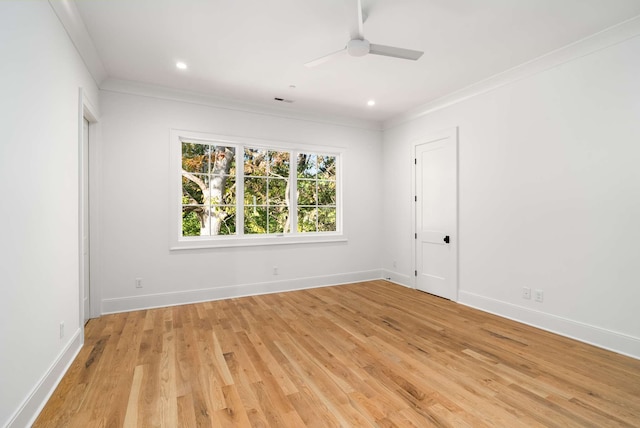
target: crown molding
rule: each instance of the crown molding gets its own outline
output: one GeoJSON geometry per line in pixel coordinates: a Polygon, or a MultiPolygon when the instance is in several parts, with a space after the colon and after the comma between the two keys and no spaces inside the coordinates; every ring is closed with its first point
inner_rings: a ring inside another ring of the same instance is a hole
{"type": "Polygon", "coordinates": [[[125,80],[107,78],[100,86],[101,91],[133,95],[165,100],[175,101],[221,109],[296,120],[331,125],[376,131],[381,132],[381,122],[335,115],[323,114],[301,111],[288,110],[233,100],[161,86],[125,80]]]}
{"type": "Polygon", "coordinates": [[[238,101],[159,86],[110,78],[99,56],[74,0],[47,0],[64,28],[97,85],[101,90],[183,102],[208,106],[217,108],[292,119],[368,130],[381,131],[383,124],[379,121],[361,119],[327,113],[317,113],[306,111],[297,111],[238,101]]]}
{"type": "Polygon", "coordinates": [[[49,4],[58,18],[64,28],[86,66],[89,72],[98,86],[107,78],[108,74],[100,58],[74,1],[72,0],[48,0],[49,4]]]}
{"type": "Polygon", "coordinates": [[[382,122],[324,113],[316,113],[305,111],[296,111],[237,101],[164,87],[110,78],[100,58],[74,1],[70,0],[48,0],[50,5],[60,21],[80,55],[97,85],[101,90],[197,104],[224,109],[326,124],[378,131],[387,130],[450,106],[560,65],[609,47],[640,35],[640,15],[573,43],[439,98],[382,122]]]}
{"type": "Polygon", "coordinates": [[[490,77],[422,105],[383,122],[383,131],[417,119],[421,117],[517,81],[610,47],[640,35],[640,15],[587,37],[490,77]]]}

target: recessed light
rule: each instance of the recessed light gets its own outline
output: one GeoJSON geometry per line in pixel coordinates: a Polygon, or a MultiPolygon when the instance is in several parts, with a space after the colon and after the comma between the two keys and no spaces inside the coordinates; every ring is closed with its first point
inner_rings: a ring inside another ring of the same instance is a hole
{"type": "Polygon", "coordinates": [[[186,63],[182,62],[177,62],[176,65],[177,68],[183,70],[187,69],[187,67],[186,63]]]}
{"type": "Polygon", "coordinates": [[[374,106],[375,104],[375,100],[371,99],[373,100],[369,100],[367,103],[368,106],[374,106]]]}

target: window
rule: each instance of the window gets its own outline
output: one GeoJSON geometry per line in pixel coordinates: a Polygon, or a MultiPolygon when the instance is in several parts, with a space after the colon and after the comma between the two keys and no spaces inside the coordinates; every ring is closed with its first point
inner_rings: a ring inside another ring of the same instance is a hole
{"type": "Polygon", "coordinates": [[[180,225],[172,234],[172,248],[186,248],[220,246],[255,245],[344,240],[341,228],[339,169],[341,152],[334,149],[318,147],[300,149],[291,145],[240,138],[223,137],[173,130],[171,139],[172,165],[179,187],[174,185],[174,200],[180,200],[179,210],[171,210],[177,214],[180,225]]]}
{"type": "Polygon", "coordinates": [[[287,233],[291,232],[290,199],[290,152],[252,148],[244,148],[244,234],[258,234],[287,233]]]}
{"type": "Polygon", "coordinates": [[[189,142],[182,142],[182,236],[189,236],[233,235],[236,231],[236,223],[235,148],[231,147],[189,142]]]}
{"type": "Polygon", "coordinates": [[[297,230],[301,232],[323,232],[336,230],[336,157],[311,153],[299,153],[297,164],[297,215],[298,219],[297,230]]]}

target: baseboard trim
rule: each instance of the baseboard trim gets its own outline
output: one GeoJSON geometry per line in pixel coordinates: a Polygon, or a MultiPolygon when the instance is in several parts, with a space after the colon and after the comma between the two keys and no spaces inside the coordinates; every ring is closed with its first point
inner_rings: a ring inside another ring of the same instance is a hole
{"type": "Polygon", "coordinates": [[[415,288],[413,284],[412,276],[402,274],[391,270],[383,269],[382,274],[384,279],[391,282],[411,289],[415,288]]]}
{"type": "Polygon", "coordinates": [[[535,327],[563,336],[640,360],[640,339],[632,336],[594,326],[569,319],[486,297],[460,290],[458,303],[535,327]]]}
{"type": "Polygon", "coordinates": [[[82,348],[83,329],[79,328],[67,345],[62,351],[19,408],[9,420],[6,428],[22,428],[31,426],[35,421],[56,388],[82,348]]]}
{"type": "Polygon", "coordinates": [[[302,278],[287,280],[219,287],[213,288],[165,293],[120,298],[102,299],[103,314],[115,313],[172,306],[232,298],[299,290],[374,280],[383,278],[381,269],[375,270],[302,278]]]}

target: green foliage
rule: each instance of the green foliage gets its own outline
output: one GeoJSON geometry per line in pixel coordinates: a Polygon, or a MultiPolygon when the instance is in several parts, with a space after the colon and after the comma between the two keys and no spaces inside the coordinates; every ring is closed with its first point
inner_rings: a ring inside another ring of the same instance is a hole
{"type": "Polygon", "coordinates": [[[323,232],[336,231],[336,207],[321,207],[317,208],[313,207],[299,207],[297,212],[298,214],[298,232],[323,232]]]}
{"type": "Polygon", "coordinates": [[[183,236],[200,236],[201,228],[201,223],[197,213],[193,211],[189,212],[183,212],[183,236]]]}
{"type": "Polygon", "coordinates": [[[329,181],[319,180],[317,183],[317,200],[319,206],[328,205],[336,205],[336,181],[329,181]]]}
{"type": "Polygon", "coordinates": [[[212,146],[208,145],[192,143],[182,143],[182,169],[188,172],[205,174],[209,173],[210,160],[211,150],[212,146]]]}
{"type": "Polygon", "coordinates": [[[289,232],[289,212],[288,208],[290,196],[289,184],[290,162],[290,153],[250,148],[244,148],[244,170],[245,174],[244,187],[245,224],[244,231],[247,234],[284,233],[289,232]]]}
{"type": "Polygon", "coordinates": [[[298,232],[323,232],[336,230],[336,157],[314,154],[298,154],[297,173],[298,228],[298,232]]]}
{"type": "MultiPolygon", "coordinates": [[[[236,216],[235,149],[230,147],[184,142],[182,146],[183,236],[198,236],[202,233],[208,233],[211,224],[211,234],[230,235],[236,234],[236,216]],[[214,225],[219,225],[218,231],[214,225]]],[[[290,233],[290,195],[289,180],[291,165],[290,152],[255,148],[244,148],[243,156],[244,218],[244,234],[290,233]]],[[[317,154],[298,154],[297,168],[298,232],[336,231],[336,157],[317,154]]]]}
{"type": "Polygon", "coordinates": [[[322,208],[318,208],[318,231],[323,232],[336,231],[336,207],[329,207],[325,208],[321,207],[322,208]]]}
{"type": "Polygon", "coordinates": [[[297,228],[298,232],[315,232],[317,229],[317,208],[304,207],[302,208],[298,208],[297,213],[297,228]]]}
{"type": "MultiPolygon", "coordinates": [[[[200,236],[201,228],[201,221],[199,215],[195,211],[196,207],[183,206],[182,215],[182,232],[183,236],[200,236]]],[[[189,201],[188,197],[182,196],[182,204],[187,204],[189,201]]]]}
{"type": "Polygon", "coordinates": [[[267,233],[267,211],[266,207],[258,206],[247,206],[244,210],[245,219],[244,232],[246,234],[262,234],[267,233]]]}
{"type": "Polygon", "coordinates": [[[220,229],[218,233],[220,235],[236,235],[236,209],[235,205],[233,206],[220,206],[212,207],[213,211],[218,213],[218,214],[222,220],[221,221],[220,229]]]}
{"type": "Polygon", "coordinates": [[[183,236],[200,236],[203,232],[214,234],[235,234],[235,212],[236,196],[235,173],[235,148],[231,147],[182,142],[182,170],[183,236]]]}
{"type": "Polygon", "coordinates": [[[298,156],[297,168],[298,178],[307,178],[333,180],[336,180],[336,157],[316,154],[308,154],[300,153],[298,156]]]}

